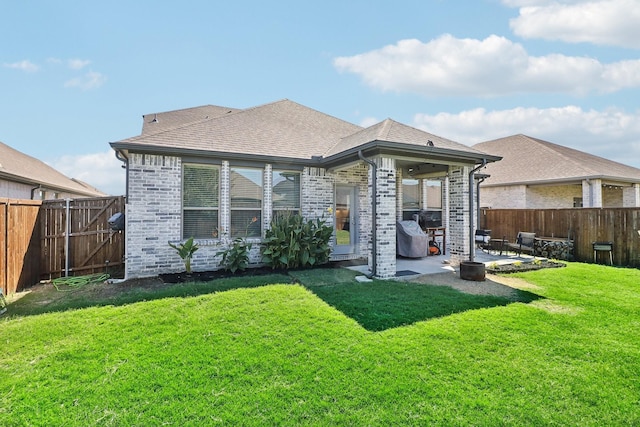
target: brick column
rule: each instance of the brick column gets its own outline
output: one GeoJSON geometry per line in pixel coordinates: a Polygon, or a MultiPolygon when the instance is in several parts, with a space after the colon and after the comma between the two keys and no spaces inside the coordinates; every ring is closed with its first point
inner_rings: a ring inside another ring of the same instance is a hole
{"type": "Polygon", "coordinates": [[[470,211],[469,200],[469,177],[470,167],[449,166],[449,226],[447,230],[447,239],[449,250],[451,263],[456,266],[461,262],[469,259],[469,237],[470,239],[469,224],[470,216],[474,213],[470,211]]]}
{"type": "Polygon", "coordinates": [[[390,278],[395,277],[396,271],[396,176],[395,159],[387,158],[375,158],[375,162],[377,166],[376,219],[376,277],[381,278],[390,278]]]}
{"type": "Polygon", "coordinates": [[[265,237],[265,232],[270,226],[272,218],[272,209],[273,205],[272,198],[272,180],[273,176],[272,171],[272,164],[266,164],[264,169],[263,186],[263,204],[262,217],[263,221],[262,228],[262,236],[265,237]]]}
{"type": "Polygon", "coordinates": [[[181,237],[181,205],[182,162],[180,158],[168,156],[140,154],[131,154],[129,160],[129,188],[126,211],[126,278],[147,277],[170,271],[180,271],[183,267],[181,260],[168,245],[168,241],[179,241],[181,237]]]}
{"type": "Polygon", "coordinates": [[[219,237],[222,243],[228,243],[230,240],[230,166],[228,161],[223,161],[220,174],[220,191],[219,222],[220,230],[219,237]]]}
{"type": "Polygon", "coordinates": [[[602,188],[602,181],[599,179],[592,179],[588,180],[582,180],[583,207],[603,207],[602,188]]]}
{"type": "Polygon", "coordinates": [[[640,183],[636,183],[628,187],[623,187],[623,207],[640,207],[640,183]]]}

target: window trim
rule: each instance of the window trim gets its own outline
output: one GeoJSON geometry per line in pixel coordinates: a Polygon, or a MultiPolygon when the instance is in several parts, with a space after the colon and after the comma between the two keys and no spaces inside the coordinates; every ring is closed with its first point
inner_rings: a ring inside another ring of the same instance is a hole
{"type": "Polygon", "coordinates": [[[287,168],[272,168],[271,175],[271,186],[270,190],[271,200],[271,213],[272,219],[277,212],[294,212],[297,214],[301,214],[302,210],[302,171],[298,170],[294,170],[287,168]],[[297,174],[299,178],[298,187],[298,203],[297,207],[275,208],[273,200],[275,183],[274,185],[274,173],[281,173],[286,172],[293,173],[297,174]]]}
{"type": "Polygon", "coordinates": [[[181,237],[183,240],[192,237],[185,234],[185,211],[213,211],[217,212],[216,236],[206,237],[201,237],[193,236],[195,240],[216,239],[216,240],[220,239],[221,215],[221,193],[222,169],[221,164],[213,162],[192,162],[182,161],[181,180],[181,233],[181,237]],[[217,207],[207,207],[185,206],[185,168],[190,166],[202,166],[217,170],[218,171],[217,175],[218,199],[217,207]]]}
{"type": "Polygon", "coordinates": [[[229,237],[232,239],[238,238],[251,239],[262,239],[264,232],[263,220],[264,218],[265,196],[265,179],[264,175],[265,167],[263,163],[261,167],[255,166],[245,166],[245,162],[239,162],[229,166],[229,180],[228,184],[229,202],[228,206],[229,212],[229,237]],[[260,180],[260,208],[251,207],[235,208],[233,206],[233,201],[231,185],[231,177],[234,171],[239,169],[242,170],[251,170],[259,172],[260,180]],[[260,211],[260,216],[258,219],[260,230],[258,236],[236,236],[232,233],[233,213],[235,211],[260,211]]]}

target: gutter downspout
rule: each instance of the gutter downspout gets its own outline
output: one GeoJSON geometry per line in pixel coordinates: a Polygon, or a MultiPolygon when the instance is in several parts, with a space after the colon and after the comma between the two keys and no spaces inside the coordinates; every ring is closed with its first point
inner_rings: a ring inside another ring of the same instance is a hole
{"type": "Polygon", "coordinates": [[[123,162],[122,168],[123,167],[124,168],[126,172],[125,195],[125,203],[127,199],[128,201],[129,180],[129,175],[128,158],[124,156],[121,152],[116,150],[115,152],[115,156],[119,161],[123,162]]]}
{"type": "MultiPolygon", "coordinates": [[[[125,156],[119,151],[115,149],[115,157],[123,163],[122,167],[126,170],[126,175],[125,204],[125,210],[128,203],[129,177],[129,159],[125,156]]],[[[126,267],[127,251],[127,240],[125,234],[125,250],[125,274],[123,279],[108,279],[108,283],[114,284],[118,284],[124,282],[128,280],[128,271],[126,267]]],[[[126,215],[125,218],[126,221],[126,215]]]]}
{"type": "Polygon", "coordinates": [[[474,262],[474,249],[475,244],[474,233],[474,223],[473,206],[474,198],[473,194],[474,182],[474,173],[485,166],[487,162],[485,157],[482,160],[482,164],[473,169],[469,173],[469,217],[470,215],[469,224],[469,228],[470,232],[469,239],[469,261],[474,262]]]}
{"type": "Polygon", "coordinates": [[[362,150],[358,150],[358,157],[365,162],[371,166],[372,172],[372,231],[372,271],[371,276],[374,277],[377,275],[377,240],[376,236],[377,222],[376,220],[377,214],[376,202],[377,198],[377,165],[371,160],[364,157],[362,150]]]}
{"type": "Polygon", "coordinates": [[[36,190],[41,190],[43,188],[42,185],[38,185],[38,186],[31,189],[31,200],[37,200],[33,198],[36,190]]]}

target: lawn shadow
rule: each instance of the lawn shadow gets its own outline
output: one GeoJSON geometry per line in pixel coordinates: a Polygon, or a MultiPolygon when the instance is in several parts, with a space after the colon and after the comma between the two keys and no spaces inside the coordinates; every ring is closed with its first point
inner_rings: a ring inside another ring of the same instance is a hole
{"type": "Polygon", "coordinates": [[[344,269],[329,271],[319,276],[318,271],[298,272],[291,274],[303,285],[328,304],[339,310],[356,321],[368,331],[380,331],[434,318],[442,317],[470,310],[503,306],[516,302],[528,303],[542,297],[530,292],[516,289],[490,281],[484,282],[475,282],[471,285],[476,287],[489,286],[495,291],[497,287],[504,287],[503,292],[480,292],[471,293],[456,289],[448,285],[435,285],[428,283],[428,276],[424,275],[423,283],[417,282],[386,280],[375,280],[371,282],[355,282],[356,273],[350,270],[344,269]]]}
{"type": "Polygon", "coordinates": [[[94,307],[109,306],[120,306],[139,302],[178,297],[191,297],[236,289],[259,287],[279,283],[291,283],[292,278],[285,274],[260,274],[258,275],[241,275],[234,277],[228,277],[207,281],[188,281],[177,283],[167,283],[157,278],[139,279],[134,279],[119,283],[95,283],[76,288],[70,288],[60,287],[60,292],[51,284],[43,284],[35,285],[17,298],[10,300],[6,317],[37,315],[47,313],[94,307]]]}

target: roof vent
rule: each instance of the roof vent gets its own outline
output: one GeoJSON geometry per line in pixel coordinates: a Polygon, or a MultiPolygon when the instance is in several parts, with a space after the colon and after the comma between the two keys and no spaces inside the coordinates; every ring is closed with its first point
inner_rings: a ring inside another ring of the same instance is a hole
{"type": "Polygon", "coordinates": [[[433,141],[429,140],[427,142],[427,146],[433,147],[434,145],[433,141]]]}
{"type": "Polygon", "coordinates": [[[151,123],[155,123],[159,122],[158,117],[157,119],[157,114],[154,114],[154,118],[151,122],[151,123]]]}

